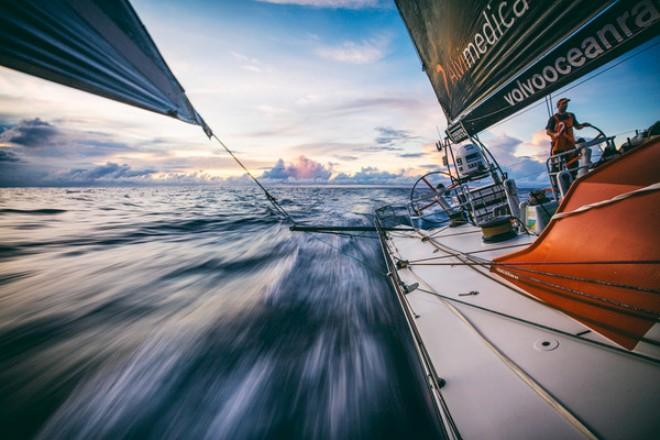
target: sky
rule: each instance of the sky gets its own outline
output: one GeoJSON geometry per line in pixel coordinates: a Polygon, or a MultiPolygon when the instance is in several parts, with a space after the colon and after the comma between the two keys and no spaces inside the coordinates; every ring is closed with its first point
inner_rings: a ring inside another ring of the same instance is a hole
{"type": "MultiPolygon", "coordinates": [[[[424,173],[439,169],[441,158],[434,145],[447,124],[413,45],[392,0],[277,0],[205,1],[135,0],[131,2],[196,109],[224,142],[233,149],[253,173],[269,183],[408,184],[424,173]]],[[[0,67],[0,186],[48,186],[138,184],[246,184],[242,169],[205,137],[199,127],[0,67]]],[[[634,129],[644,129],[660,118],[660,48],[657,37],[643,47],[647,50],[563,95],[572,99],[569,111],[623,140],[634,129]]],[[[544,130],[548,115],[542,104],[509,121],[490,128],[481,136],[501,163],[523,186],[547,186],[544,165],[549,146],[544,130]]]]}

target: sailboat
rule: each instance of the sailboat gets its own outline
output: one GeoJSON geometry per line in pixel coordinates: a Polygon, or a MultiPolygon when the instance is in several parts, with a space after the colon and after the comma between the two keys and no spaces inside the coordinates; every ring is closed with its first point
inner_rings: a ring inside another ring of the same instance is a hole
{"type": "Polygon", "coordinates": [[[514,180],[506,176],[478,133],[647,41],[658,36],[659,13],[657,1],[570,2],[397,0],[398,7],[449,123],[445,138],[437,144],[447,170],[423,175],[412,188],[407,206],[386,206],[377,211],[376,222],[391,281],[410,330],[447,438],[657,438],[660,434],[660,204],[660,137],[647,132],[617,149],[613,139],[600,132],[593,140],[578,142],[573,149],[547,158],[550,193],[534,193],[529,201],[520,201],[514,180]],[[386,227],[408,223],[412,231],[386,231],[386,227]]]}
{"type": "MultiPolygon", "coordinates": [[[[652,38],[657,38],[660,14],[657,0],[535,2],[530,0],[396,0],[399,9],[449,123],[445,138],[436,144],[447,170],[422,176],[411,190],[410,202],[404,206],[387,206],[376,210],[375,221],[393,289],[403,311],[445,438],[657,438],[660,434],[660,297],[659,184],[660,142],[657,136],[636,136],[622,149],[604,134],[576,145],[577,169],[571,168],[568,155],[555,155],[547,161],[552,192],[520,202],[515,181],[507,176],[478,133],[652,38]]],[[[224,148],[254,180],[281,216],[296,225],[277,201],[218,138],[190,102],[128,0],[97,0],[0,1],[0,65],[198,125],[224,148]]]]}

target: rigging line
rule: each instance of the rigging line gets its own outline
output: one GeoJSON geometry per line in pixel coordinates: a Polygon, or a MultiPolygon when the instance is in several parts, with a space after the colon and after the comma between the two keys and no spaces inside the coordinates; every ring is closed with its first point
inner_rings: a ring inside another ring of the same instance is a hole
{"type": "Polygon", "coordinates": [[[558,334],[588,344],[596,345],[600,348],[611,350],[621,354],[642,359],[656,364],[660,364],[660,360],[643,354],[630,351],[605,343],[590,339],[587,339],[572,333],[553,327],[542,324],[502,312],[448,296],[419,287],[416,290],[456,303],[472,308],[496,315],[502,318],[512,320],[530,326],[558,334]]]}
{"type": "MultiPolygon", "coordinates": [[[[454,236],[470,234],[477,233],[482,233],[481,229],[476,229],[476,230],[464,232],[455,233],[451,234],[440,235],[439,237],[450,237],[454,236]]],[[[435,237],[435,232],[434,234],[426,235],[421,234],[425,237],[435,237]]],[[[436,232],[440,232],[442,231],[438,231],[436,232]]],[[[418,230],[419,229],[415,230],[418,231],[418,230]]]]}
{"type": "Polygon", "coordinates": [[[620,283],[604,280],[590,278],[586,278],[577,276],[560,274],[552,272],[538,271],[539,270],[520,268],[516,268],[511,270],[527,272],[551,277],[571,280],[612,287],[634,290],[647,293],[660,294],[660,290],[658,289],[648,288],[620,283]]]}
{"type": "MultiPolygon", "coordinates": [[[[586,323],[590,323],[625,337],[631,337],[655,346],[660,346],[660,342],[641,336],[641,338],[637,335],[633,335],[620,329],[595,320],[587,316],[577,314],[573,314],[574,318],[586,323]]],[[[491,276],[489,272],[482,272],[473,267],[471,268],[480,274],[524,297],[540,304],[558,311],[565,314],[563,310],[554,307],[521,289],[504,283],[499,279],[491,276]]],[[[614,309],[610,306],[604,305],[600,305],[589,302],[586,302],[591,306],[614,310],[617,312],[634,316],[638,315],[627,310],[614,309]]],[[[422,278],[410,267],[411,272],[416,275],[417,278],[422,278]]],[[[580,301],[579,297],[572,300],[580,301]]],[[[434,244],[441,247],[441,245],[434,243],[434,244]]],[[[432,287],[425,282],[431,289],[432,287]]]]}
{"type": "MultiPolygon", "coordinates": [[[[512,285],[509,281],[493,275],[488,271],[484,272],[473,265],[468,267],[481,275],[513,292],[539,304],[547,306],[547,303],[532,295],[523,289],[515,285],[512,285]]],[[[452,254],[458,258],[461,259],[459,255],[452,249],[438,243],[436,240],[430,239],[431,244],[439,250],[441,250],[449,254],[452,254]]],[[[469,256],[464,257],[469,260],[474,258],[469,256]]]]}
{"type": "MultiPolygon", "coordinates": [[[[459,309],[449,302],[444,303],[454,315],[470,328],[495,355],[517,376],[527,385],[542,399],[576,429],[586,437],[594,440],[599,438],[592,429],[566,406],[546,389],[513,360],[501,350],[463,313],[459,309]]],[[[419,279],[431,289],[433,288],[422,279],[419,279]]]]}
{"type": "MultiPolygon", "coordinates": [[[[634,53],[603,69],[565,89],[554,92],[557,93],[565,93],[594,78],[606,72],[640,54],[657,46],[660,42],[659,41],[634,53]]],[[[520,116],[537,107],[543,104],[546,101],[541,101],[527,107],[526,109],[520,111],[501,121],[494,124],[489,127],[491,129],[502,124],[520,116]]],[[[504,110],[499,110],[489,114],[470,120],[470,122],[489,117],[504,110]]]]}
{"type": "Polygon", "coordinates": [[[656,183],[639,189],[620,194],[609,199],[589,204],[583,205],[571,211],[557,213],[552,216],[553,220],[559,219],[576,214],[580,214],[589,210],[618,202],[637,195],[660,190],[660,183],[656,183]]]}
{"type": "MultiPolygon", "coordinates": [[[[441,263],[410,263],[410,265],[427,265],[431,266],[435,265],[444,266],[482,266],[486,264],[493,266],[519,266],[542,265],[619,265],[617,264],[625,265],[632,264],[655,265],[660,264],[660,260],[640,260],[636,261],[632,260],[589,261],[545,262],[512,262],[508,263],[500,262],[489,262],[485,260],[482,262],[478,261],[441,263]]],[[[465,254],[461,253],[450,255],[457,257],[465,254]]]]}
{"type": "Polygon", "coordinates": [[[378,237],[374,235],[370,235],[357,233],[353,233],[341,232],[325,230],[319,230],[317,231],[305,231],[307,232],[311,232],[319,234],[325,234],[343,236],[353,238],[361,238],[378,239],[378,237]]]}
{"type": "MultiPolygon", "coordinates": [[[[584,282],[612,287],[623,288],[648,293],[660,294],[660,290],[658,289],[649,288],[613,282],[612,281],[581,277],[561,274],[517,267],[517,268],[511,270],[517,270],[552,277],[584,282]]],[[[462,255],[474,255],[474,254],[494,251],[530,245],[529,243],[521,243],[512,245],[496,247],[494,248],[462,253],[462,255]]],[[[406,264],[413,265],[417,265],[417,263],[437,260],[451,258],[455,258],[455,256],[450,254],[451,255],[436,256],[407,261],[406,264]]],[[[462,263],[458,263],[455,265],[463,265],[462,263]]],[[[486,264],[493,264],[491,263],[483,263],[486,264]]],[[[506,266],[504,263],[502,266],[506,266]]]]}
{"type": "MultiPolygon", "coordinates": [[[[574,301],[581,301],[591,306],[609,310],[614,312],[633,316],[641,319],[657,321],[660,320],[660,314],[653,310],[649,310],[637,307],[632,305],[591,294],[580,290],[567,287],[532,277],[519,274],[515,274],[518,280],[523,283],[535,287],[543,286],[562,291],[563,292],[551,291],[547,291],[547,293],[566,297],[574,301]],[[585,299],[578,298],[572,295],[576,295],[585,299]]],[[[430,264],[411,264],[408,266],[425,265],[436,265],[477,266],[488,269],[488,262],[481,263],[472,263],[454,264],[450,263],[430,264]]],[[[487,276],[484,272],[483,275],[487,276]]]]}
{"type": "Polygon", "coordinates": [[[211,137],[215,139],[223,148],[245,172],[257,185],[264,193],[266,197],[278,212],[291,224],[295,224],[294,220],[291,216],[280,204],[277,200],[259,181],[249,170],[234,153],[230,150],[224,142],[213,133],[212,132],[211,137]]]}
{"type": "Polygon", "coordinates": [[[445,230],[450,227],[450,225],[446,225],[442,227],[439,230],[435,231],[431,234],[430,233],[430,237],[433,237],[439,234],[445,230]]]}
{"type": "Polygon", "coordinates": [[[546,292],[556,296],[557,295],[563,296],[575,301],[580,299],[570,296],[575,295],[595,301],[603,303],[604,304],[598,304],[584,299],[583,302],[592,306],[613,311],[617,313],[630,315],[638,318],[658,322],[660,321],[660,313],[654,310],[650,310],[607,298],[585,292],[581,290],[564,286],[533,277],[518,274],[514,274],[515,278],[523,283],[535,287],[543,286],[558,290],[563,292],[545,290],[546,292]]]}
{"type": "MultiPolygon", "coordinates": [[[[489,252],[518,247],[527,246],[531,243],[520,243],[518,244],[510,245],[491,248],[468,252],[462,253],[465,255],[471,255],[479,253],[489,252]]],[[[414,264],[414,263],[430,261],[449,258],[453,257],[453,255],[445,255],[443,256],[437,256],[418,259],[409,261],[410,264],[414,264]]]]}
{"type": "MultiPolygon", "coordinates": [[[[658,315],[656,311],[649,311],[635,307],[625,303],[620,303],[606,298],[595,296],[579,290],[568,288],[531,277],[517,274],[519,278],[525,284],[531,284],[524,279],[532,280],[531,286],[546,285],[555,289],[566,291],[575,295],[599,301],[604,304],[599,304],[579,298],[573,297],[566,293],[554,292],[547,292],[556,295],[563,295],[575,301],[582,301],[594,307],[611,310],[618,313],[630,315],[642,319],[658,321],[658,315]]],[[[472,269],[500,284],[505,285],[515,292],[522,294],[528,297],[534,297],[525,291],[513,288],[501,282],[489,274],[478,270],[473,266],[478,266],[488,270],[489,260],[484,260],[478,261],[476,258],[471,256],[449,251],[434,239],[430,239],[431,243],[445,252],[449,254],[453,253],[455,257],[464,262],[455,264],[459,265],[472,266],[472,269]],[[472,262],[468,264],[460,258],[462,257],[472,262]]],[[[447,263],[425,264],[423,263],[419,265],[451,265],[451,263],[447,263]]],[[[499,263],[490,262],[491,266],[499,263]]]]}

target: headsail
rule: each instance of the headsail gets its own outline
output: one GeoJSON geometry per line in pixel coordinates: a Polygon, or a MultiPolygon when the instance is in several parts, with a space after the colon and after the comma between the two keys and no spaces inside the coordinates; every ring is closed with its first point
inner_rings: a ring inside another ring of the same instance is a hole
{"type": "Polygon", "coordinates": [[[133,8],[127,0],[104,1],[100,0],[0,0],[0,64],[30,74],[122,102],[173,117],[189,123],[201,125],[209,136],[211,131],[189,101],[183,89],[167,65],[133,8]]]}
{"type": "Polygon", "coordinates": [[[658,34],[660,23],[658,0],[635,0],[605,1],[581,0],[546,2],[535,0],[395,0],[414,41],[437,96],[450,124],[448,132],[455,142],[465,137],[465,133],[474,134],[514,113],[549,93],[578,78],[658,34]]]}

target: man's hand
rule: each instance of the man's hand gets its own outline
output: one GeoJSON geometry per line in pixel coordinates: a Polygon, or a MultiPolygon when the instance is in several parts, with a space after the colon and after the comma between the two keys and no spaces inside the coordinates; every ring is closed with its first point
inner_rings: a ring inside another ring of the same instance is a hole
{"type": "Polygon", "coordinates": [[[585,127],[592,127],[592,124],[588,123],[589,122],[585,122],[580,125],[584,128],[585,127]]]}

